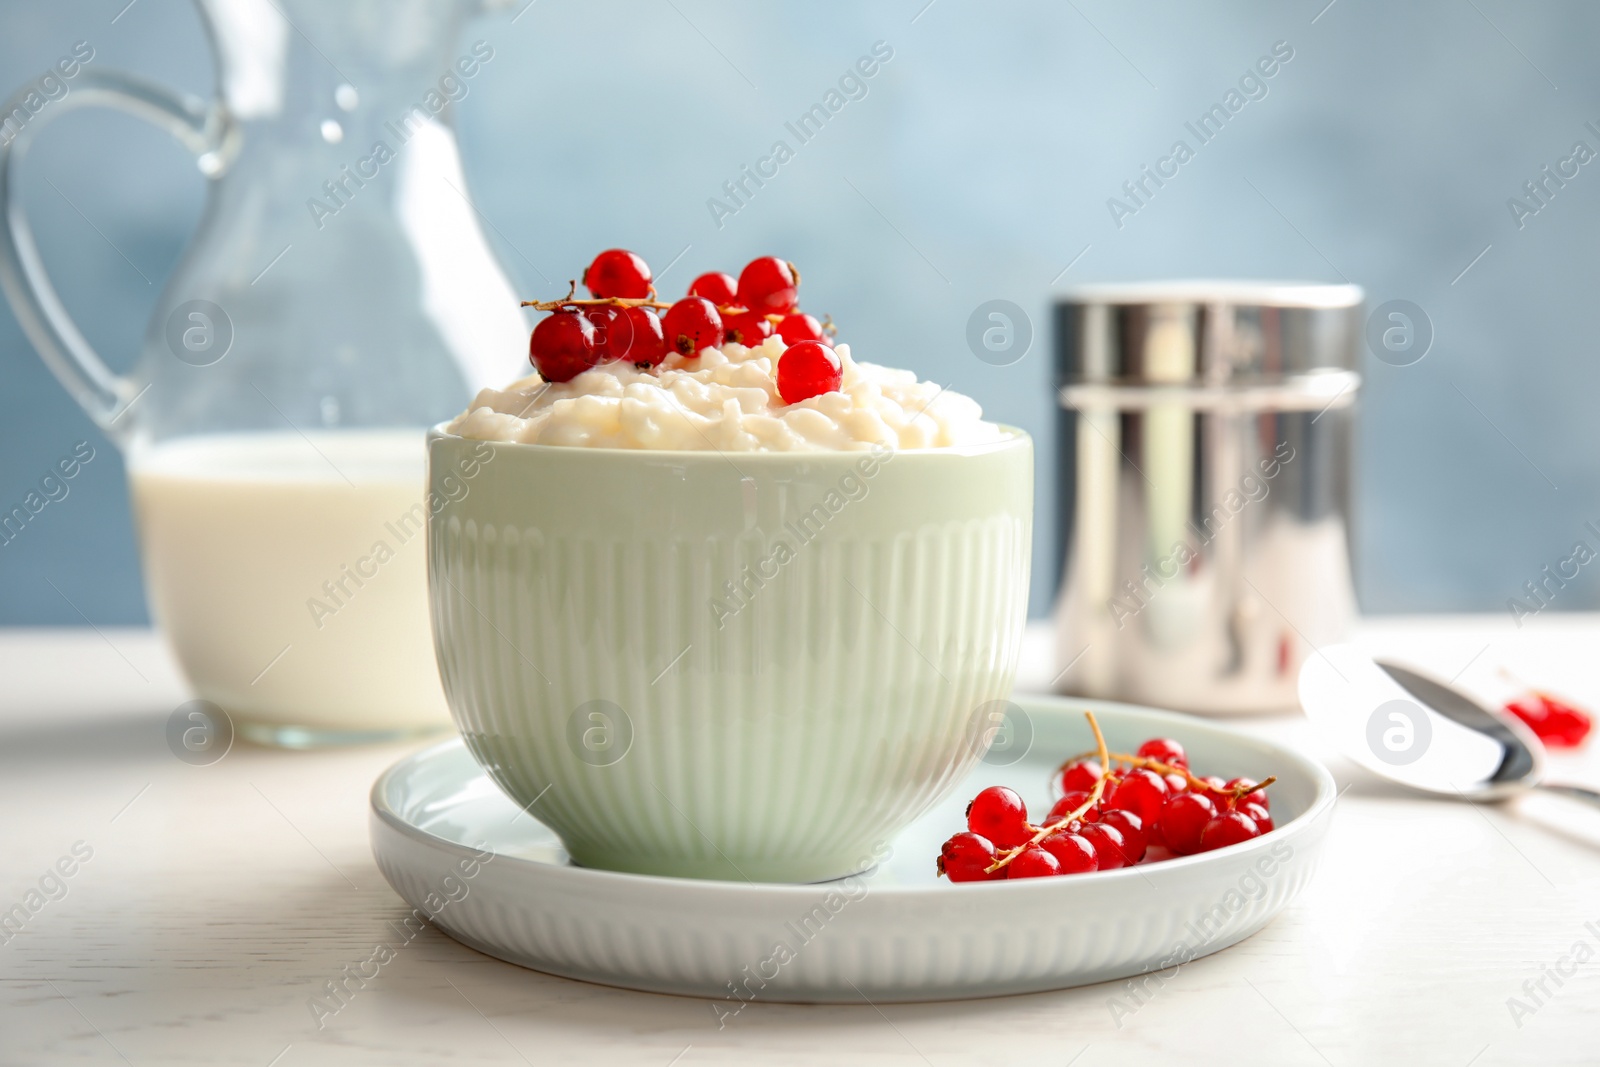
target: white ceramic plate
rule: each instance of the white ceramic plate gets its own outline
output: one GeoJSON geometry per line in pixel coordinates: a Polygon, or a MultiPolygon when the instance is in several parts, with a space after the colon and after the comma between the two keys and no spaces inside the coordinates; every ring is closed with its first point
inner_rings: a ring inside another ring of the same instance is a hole
{"type": "Polygon", "coordinates": [[[996,748],[956,791],[883,848],[888,858],[868,874],[812,886],[681,880],[572,867],[556,835],[501,794],[457,739],[402,759],[372,789],[371,835],[377,864],[397,893],[451,936],[489,955],[552,974],[643,990],[713,998],[728,1013],[748,1000],[806,1002],[912,1001],[1001,995],[1068,987],[1163,970],[1229,946],[1259,930],[1296,896],[1311,877],[1334,807],[1335,785],[1326,768],[1289,748],[1196,718],[1124,705],[1050,698],[1018,698],[1008,755],[996,748]],[[1048,808],[1050,773],[1062,758],[1093,746],[1082,710],[1094,710],[1113,750],[1127,751],[1151,736],[1172,736],[1184,743],[1199,774],[1281,778],[1270,790],[1277,830],[1253,841],[1214,852],[1108,872],[997,883],[953,884],[935,877],[934,859],[943,839],[964,828],[963,807],[986,784],[1007,784],[1021,791],[1036,819],[1048,808]]]}

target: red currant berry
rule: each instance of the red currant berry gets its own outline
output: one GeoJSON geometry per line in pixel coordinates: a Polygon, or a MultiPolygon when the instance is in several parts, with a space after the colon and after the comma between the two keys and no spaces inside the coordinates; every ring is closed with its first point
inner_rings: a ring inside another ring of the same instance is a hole
{"type": "Polygon", "coordinates": [[[995,848],[989,840],[977,834],[966,832],[954,835],[943,844],[937,863],[938,871],[953,882],[984,881],[1004,877],[1003,872],[986,873],[986,869],[995,861],[995,848]]]}
{"type": "Polygon", "coordinates": [[[1586,739],[1593,727],[1593,719],[1587,712],[1547,695],[1540,695],[1547,709],[1547,732],[1542,738],[1549,746],[1566,748],[1577,747],[1586,739]]]}
{"type": "MultiPolygon", "coordinates": [[[[1067,793],[1053,804],[1046,821],[1047,824],[1054,823],[1066,817],[1083,805],[1089,799],[1089,793],[1084,791],[1073,791],[1067,793]]],[[[1098,816],[1097,808],[1092,808],[1080,817],[1083,822],[1094,822],[1098,816]]]]}
{"type": "Polygon", "coordinates": [[[745,311],[727,316],[724,320],[725,340],[742,344],[748,347],[754,347],[773,334],[773,326],[763,313],[745,311]]]}
{"type": "Polygon", "coordinates": [[[1063,873],[1061,864],[1053,854],[1037,846],[1030,846],[1018,855],[1003,870],[1008,872],[1010,879],[1051,876],[1063,873]]]}
{"type": "Polygon", "coordinates": [[[777,332],[787,344],[792,345],[805,340],[817,341],[832,347],[832,340],[815,317],[796,310],[784,316],[777,326],[777,332]]]}
{"type": "Polygon", "coordinates": [[[794,404],[826,392],[839,390],[842,382],[842,366],[831,348],[819,342],[803,341],[791,346],[779,357],[777,369],[777,387],[781,397],[787,404],[794,404]]]}
{"type": "Polygon", "coordinates": [[[1078,791],[1087,792],[1093,789],[1102,774],[1102,769],[1097,760],[1089,759],[1071,763],[1063,770],[1060,781],[1062,792],[1067,793],[1078,791]]]}
{"type": "Polygon", "coordinates": [[[1121,834],[1125,847],[1125,855],[1129,865],[1137,863],[1144,857],[1148,844],[1148,837],[1144,829],[1144,824],[1136,814],[1122,809],[1114,809],[1103,814],[1099,821],[1099,825],[1113,828],[1121,834]]]}
{"type": "Polygon", "coordinates": [[[1259,836],[1262,831],[1251,817],[1237,810],[1217,815],[1204,826],[1199,841],[1198,851],[1208,851],[1243,842],[1259,836]]]}
{"type": "Polygon", "coordinates": [[[1575,747],[1582,743],[1593,729],[1593,718],[1585,711],[1547,694],[1534,692],[1509,702],[1505,707],[1506,711],[1520,719],[1543,741],[1550,747],[1575,747]]]}
{"type": "Polygon", "coordinates": [[[688,287],[688,295],[702,297],[720,307],[733,304],[736,298],[737,282],[731,275],[720,272],[708,272],[697,277],[688,287]]]}
{"type": "Polygon", "coordinates": [[[1206,826],[1217,814],[1216,806],[1209,796],[1196,793],[1185,793],[1167,800],[1155,824],[1162,843],[1174,853],[1187,855],[1199,851],[1201,834],[1206,826]]]}
{"type": "Polygon", "coordinates": [[[1243,803],[1238,806],[1238,811],[1250,817],[1255,822],[1262,833],[1270,832],[1274,827],[1272,817],[1266,808],[1258,804],[1250,803],[1243,803]]]}
{"type": "Polygon", "coordinates": [[[1119,830],[1102,823],[1097,823],[1084,827],[1081,835],[1093,847],[1099,870],[1117,869],[1133,862],[1129,855],[1129,851],[1119,830]]]}
{"type": "Polygon", "coordinates": [[[568,381],[597,363],[595,329],[586,317],[574,311],[557,311],[538,323],[530,336],[530,362],[547,382],[557,383],[568,381]]]}
{"type": "Polygon", "coordinates": [[[1137,751],[1137,756],[1158,761],[1179,768],[1187,768],[1188,762],[1184,747],[1178,742],[1168,738],[1159,738],[1146,741],[1137,751]]]}
{"type": "Polygon", "coordinates": [[[696,356],[705,348],[718,347],[723,343],[724,335],[722,319],[716,307],[709,301],[700,297],[686,297],[673,304],[666,312],[662,322],[665,338],[670,349],[686,357],[696,356]]]}
{"type": "Polygon", "coordinates": [[[589,321],[594,328],[594,348],[596,366],[619,358],[619,354],[613,349],[613,342],[623,340],[615,329],[623,308],[604,305],[585,308],[582,313],[589,321]]]}
{"type": "Polygon", "coordinates": [[[583,283],[594,298],[611,297],[637,299],[649,296],[652,275],[649,267],[642,258],[631,252],[621,249],[612,249],[599,253],[584,273],[583,283]]]}
{"type": "Polygon", "coordinates": [[[1226,784],[1224,780],[1216,776],[1205,776],[1200,779],[1207,784],[1210,788],[1205,790],[1195,790],[1209,796],[1215,801],[1220,801],[1217,793],[1226,790],[1226,784]]]}
{"type": "Polygon", "coordinates": [[[1014,790],[1000,786],[991,786],[980,792],[969,805],[966,813],[969,830],[988,839],[1001,849],[1010,849],[1022,845],[1034,835],[1028,823],[1026,808],[1022,799],[1014,790]]]}
{"type": "Polygon", "coordinates": [[[797,298],[797,288],[800,282],[799,274],[791,264],[775,257],[763,257],[752,261],[744,267],[739,277],[736,300],[739,304],[752,310],[773,313],[785,313],[795,306],[797,298]]]}
{"type": "Polygon", "coordinates": [[[1544,727],[1544,722],[1548,717],[1548,711],[1543,701],[1534,694],[1529,694],[1509,701],[1505,706],[1505,710],[1520,719],[1537,735],[1544,727]]]}
{"type": "Polygon", "coordinates": [[[1118,785],[1107,800],[1108,806],[1131,811],[1144,822],[1153,822],[1158,818],[1168,794],[1166,782],[1158,775],[1146,769],[1136,769],[1128,774],[1118,785]]]}
{"type": "Polygon", "coordinates": [[[1168,786],[1169,791],[1169,795],[1175,795],[1188,791],[1188,781],[1182,774],[1170,773],[1163,776],[1168,786]]]}
{"type": "Polygon", "coordinates": [[[1070,874],[1091,872],[1098,868],[1096,853],[1090,842],[1078,834],[1065,831],[1058,831],[1046,836],[1039,845],[1057,860],[1062,874],[1070,874]]]}
{"type": "Polygon", "coordinates": [[[651,310],[644,307],[632,307],[625,310],[613,326],[613,339],[611,347],[615,358],[631,363],[640,368],[658,366],[666,356],[666,346],[661,319],[651,310]]]}
{"type": "MultiPolygon", "coordinates": [[[[1246,803],[1256,804],[1264,808],[1269,807],[1266,793],[1261,790],[1254,790],[1241,795],[1233,804],[1237,808],[1246,803]]],[[[1231,791],[1245,785],[1254,785],[1254,779],[1235,778],[1225,783],[1224,789],[1231,791]]]]}

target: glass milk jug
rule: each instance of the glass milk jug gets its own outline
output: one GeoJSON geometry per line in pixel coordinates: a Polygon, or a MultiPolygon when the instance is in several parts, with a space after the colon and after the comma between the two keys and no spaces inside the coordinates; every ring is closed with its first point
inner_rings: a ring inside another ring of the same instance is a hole
{"type": "Polygon", "coordinates": [[[220,98],[208,104],[87,62],[68,79],[69,92],[35,111],[22,91],[5,108],[24,107],[25,123],[0,149],[0,280],[25,331],[55,375],[99,425],[125,450],[149,603],[196,695],[225,709],[240,736],[295,747],[377,739],[449,726],[429,629],[425,582],[424,428],[461,410],[478,386],[512,377],[528,336],[515,295],[492,255],[463,181],[450,110],[497,57],[490,42],[457,43],[462,25],[481,5],[465,0],[204,0],[199,4],[218,57],[220,98]],[[15,198],[17,170],[29,142],[49,120],[88,104],[120,108],[160,126],[193,150],[210,188],[202,225],[164,290],[131,373],[119,377],[91,349],[60,303],[15,198]]]}

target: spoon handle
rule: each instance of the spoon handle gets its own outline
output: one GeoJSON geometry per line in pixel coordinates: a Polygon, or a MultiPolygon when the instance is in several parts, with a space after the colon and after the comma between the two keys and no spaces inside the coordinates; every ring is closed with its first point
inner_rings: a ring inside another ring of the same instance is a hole
{"type": "Polygon", "coordinates": [[[1541,782],[1537,784],[1536,788],[1546,791],[1560,794],[1584,801],[1596,807],[1600,807],[1600,792],[1585,787],[1573,785],[1541,782]]]}

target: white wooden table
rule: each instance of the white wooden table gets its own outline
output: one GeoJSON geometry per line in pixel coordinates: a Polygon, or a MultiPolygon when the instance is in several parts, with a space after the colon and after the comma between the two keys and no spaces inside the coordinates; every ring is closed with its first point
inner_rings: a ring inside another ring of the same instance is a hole
{"type": "MultiPolygon", "coordinates": [[[[1123,984],[982,1001],[882,1007],[753,1005],[722,1031],[705,1001],[612,989],[538,974],[478,954],[429,929],[321,1031],[307,1005],[318,986],[366,958],[404,908],[373,865],[367,845],[366,793],[374,777],[410,746],[292,754],[240,745],[218,764],[196,768],[174,759],[164,739],[165,720],[186,694],[156,637],[141,630],[0,631],[0,909],[42,901],[18,934],[0,933],[0,1063],[189,1063],[250,1065],[495,1063],[744,1064],[1176,1064],[1592,1064],[1600,1061],[1600,816],[1558,799],[1533,798],[1492,810],[1409,795],[1330,757],[1344,792],[1322,868],[1309,890],[1268,929],[1233,949],[1189,964],[1118,1027],[1111,1006],[1123,984]],[[1515,996],[1531,1008],[1515,1019],[1508,1001],[1515,996]]],[[[1502,663],[1593,708],[1600,708],[1600,616],[1539,617],[1518,630],[1504,617],[1390,620],[1365,626],[1361,639],[1466,683],[1502,663]]],[[[1556,775],[1600,784],[1600,741],[1579,756],[1554,759],[1556,775]]],[[[1033,630],[1022,689],[1041,689],[1050,675],[1047,633],[1033,630]]],[[[1242,725],[1320,748],[1300,718],[1242,719],[1242,725]]]]}

